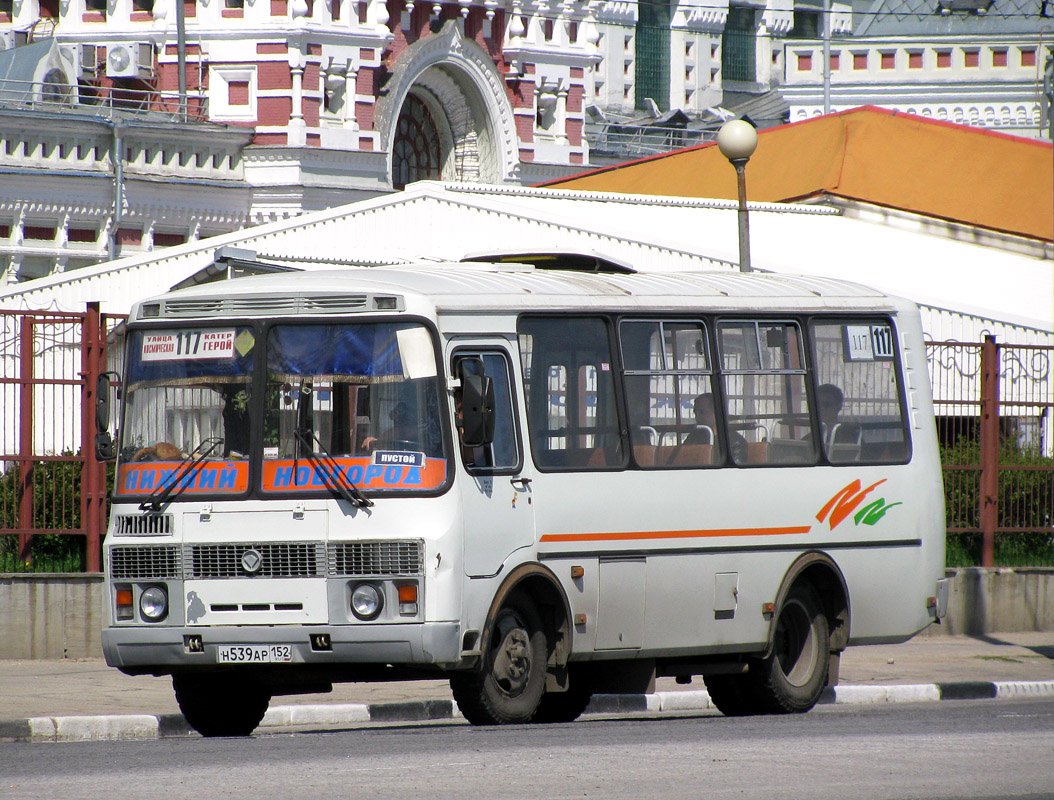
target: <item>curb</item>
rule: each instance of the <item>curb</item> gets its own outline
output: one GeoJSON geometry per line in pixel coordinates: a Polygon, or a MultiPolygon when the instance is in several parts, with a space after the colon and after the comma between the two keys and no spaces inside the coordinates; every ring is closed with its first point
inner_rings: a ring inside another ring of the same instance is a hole
{"type": "MultiPolygon", "coordinates": [[[[119,715],[40,717],[0,722],[0,742],[49,742],[147,740],[195,735],[181,714],[161,715],[119,715]]],[[[1009,681],[1005,682],[966,682],[905,685],[852,685],[825,688],[818,704],[845,704],[862,705],[929,702],[945,700],[982,700],[1054,697],[1054,681],[1009,681]]],[[[269,709],[257,730],[262,733],[322,725],[358,725],[381,722],[412,722],[463,718],[451,700],[432,700],[416,702],[369,704],[332,704],[276,706],[269,709]]],[[[708,692],[700,690],[631,694],[595,694],[584,714],[591,715],[646,713],[669,713],[715,709],[708,692]]]]}

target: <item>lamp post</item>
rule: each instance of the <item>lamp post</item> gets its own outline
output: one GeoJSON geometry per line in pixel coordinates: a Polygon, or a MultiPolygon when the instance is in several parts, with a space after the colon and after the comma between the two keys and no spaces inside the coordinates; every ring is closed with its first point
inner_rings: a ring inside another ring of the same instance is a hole
{"type": "Polygon", "coordinates": [[[723,124],[718,133],[717,141],[720,152],[731,162],[737,172],[740,267],[741,272],[751,272],[749,241],[749,225],[746,198],[745,166],[757,147],[757,132],[751,124],[741,119],[733,119],[723,124]]]}

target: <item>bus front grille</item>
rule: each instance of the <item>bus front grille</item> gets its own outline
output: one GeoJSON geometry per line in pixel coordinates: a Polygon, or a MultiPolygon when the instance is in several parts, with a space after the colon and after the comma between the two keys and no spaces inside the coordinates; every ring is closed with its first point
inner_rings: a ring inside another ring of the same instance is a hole
{"type": "Polygon", "coordinates": [[[114,546],[109,553],[109,569],[111,578],[117,580],[168,579],[178,579],[182,577],[182,555],[178,545],[162,545],[160,546],[114,546]]]}
{"type": "Polygon", "coordinates": [[[140,536],[158,536],[171,534],[173,530],[173,514],[138,514],[136,515],[114,515],[113,520],[113,531],[115,535],[140,536]]]}
{"type": "Polygon", "coordinates": [[[423,540],[397,540],[391,541],[353,542],[347,543],[331,543],[328,550],[329,574],[333,576],[370,576],[413,575],[422,573],[423,553],[423,540]]]}
{"type": "Polygon", "coordinates": [[[185,579],[256,578],[308,578],[325,576],[325,559],[324,544],[317,542],[303,543],[243,543],[208,545],[203,544],[185,545],[185,579]],[[248,551],[256,551],[247,557],[248,551]]]}
{"type": "Polygon", "coordinates": [[[388,540],[363,542],[331,543],[328,547],[320,542],[294,543],[250,543],[116,546],[109,550],[109,571],[112,579],[125,580],[181,579],[188,580],[239,578],[298,578],[420,575],[423,570],[423,540],[388,540]]]}

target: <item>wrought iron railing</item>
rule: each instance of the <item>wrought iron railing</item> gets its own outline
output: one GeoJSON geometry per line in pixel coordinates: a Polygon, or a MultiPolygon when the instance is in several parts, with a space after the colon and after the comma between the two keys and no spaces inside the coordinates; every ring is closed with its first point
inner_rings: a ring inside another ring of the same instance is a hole
{"type": "Polygon", "coordinates": [[[98,86],[91,84],[70,84],[44,81],[0,80],[0,108],[110,117],[133,115],[148,115],[177,121],[208,122],[208,99],[200,93],[183,97],[176,93],[126,88],[121,86],[98,86]]]}

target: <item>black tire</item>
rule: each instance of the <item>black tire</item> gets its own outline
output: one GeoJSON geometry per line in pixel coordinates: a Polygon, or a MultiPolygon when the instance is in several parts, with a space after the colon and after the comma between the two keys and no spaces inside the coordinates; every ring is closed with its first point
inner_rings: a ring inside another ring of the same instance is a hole
{"type": "Polygon", "coordinates": [[[704,682],[712,703],[726,716],[748,716],[766,713],[754,676],[746,673],[742,674],[721,674],[704,676],[704,682]]]}
{"type": "Polygon", "coordinates": [[[532,722],[541,724],[556,723],[566,723],[574,721],[584,712],[592,698],[592,691],[577,683],[573,679],[567,691],[563,692],[546,692],[542,697],[532,722]]]}
{"type": "Polygon", "coordinates": [[[783,603],[776,621],[773,652],[768,658],[758,663],[755,671],[764,704],[770,713],[803,713],[811,709],[818,701],[826,683],[830,651],[829,625],[820,599],[814,588],[807,584],[798,584],[791,589],[783,603]]]}
{"type": "Polygon", "coordinates": [[[248,736],[257,728],[268,708],[271,697],[268,691],[254,682],[230,675],[173,675],[173,687],[179,708],[190,726],[204,737],[239,736],[248,736]]]}
{"type": "Polygon", "coordinates": [[[820,598],[809,584],[796,584],[790,591],[781,606],[775,625],[773,651],[767,658],[751,661],[747,674],[706,676],[704,680],[713,703],[723,713],[730,716],[797,713],[807,712],[816,704],[826,684],[830,645],[829,625],[820,598]]]}
{"type": "Polygon", "coordinates": [[[465,718],[474,725],[518,724],[530,722],[537,711],[545,689],[548,647],[538,614],[530,602],[521,598],[510,598],[497,614],[492,624],[489,642],[481,670],[454,674],[450,680],[453,697],[465,718]]]}

